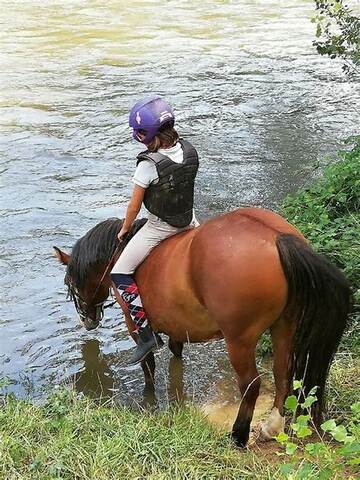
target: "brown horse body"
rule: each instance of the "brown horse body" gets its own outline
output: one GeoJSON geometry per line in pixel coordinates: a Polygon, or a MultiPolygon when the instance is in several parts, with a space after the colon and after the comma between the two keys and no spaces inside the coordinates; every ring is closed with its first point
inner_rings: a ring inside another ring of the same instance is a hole
{"type": "MultiPolygon", "coordinates": [[[[279,433],[284,427],[284,401],[289,392],[293,376],[303,379],[304,394],[317,384],[319,401],[313,410],[315,421],[319,421],[323,405],[323,395],[328,369],[345,327],[349,308],[350,289],[340,271],[313,251],[299,232],[284,219],[271,211],[255,208],[241,209],[213,218],[195,229],[175,235],[159,244],[138,269],[136,275],[144,306],[153,329],[170,336],[170,349],[180,356],[183,342],[198,342],[224,338],[232,365],[237,374],[239,387],[242,398],[237,418],[231,435],[238,446],[244,446],[248,439],[251,420],[260,385],[255,359],[256,344],[264,331],[270,329],[273,344],[274,362],[273,368],[276,390],[273,410],[268,421],[263,424],[263,435],[268,438],[279,433]]],[[[99,259],[94,258],[93,269],[89,267],[88,282],[74,291],[86,307],[88,318],[92,315],[91,295],[106,265],[99,265],[99,259]]],[[[151,352],[142,364],[148,382],[154,375],[154,357],[151,352]]],[[[108,274],[92,303],[102,301],[111,282],[108,274]]],[[[71,258],[56,248],[59,259],[68,266],[68,280],[75,267],[71,263],[71,258]]],[[[80,244],[76,250],[76,266],[81,258],[80,244]]],[[[131,320],[125,309],[126,320],[131,332],[131,320]]],[[[117,295],[120,305],[124,306],[117,295]]]]}
{"type": "Polygon", "coordinates": [[[279,318],[285,307],[287,300],[287,284],[280,262],[275,240],[279,231],[300,236],[299,232],[281,217],[269,211],[257,209],[243,209],[216,218],[189,232],[179,234],[161,243],[138,269],[136,276],[145,308],[154,329],[165,333],[174,340],[181,342],[199,342],[224,337],[228,339],[236,337],[252,336],[256,339],[279,318]]]}

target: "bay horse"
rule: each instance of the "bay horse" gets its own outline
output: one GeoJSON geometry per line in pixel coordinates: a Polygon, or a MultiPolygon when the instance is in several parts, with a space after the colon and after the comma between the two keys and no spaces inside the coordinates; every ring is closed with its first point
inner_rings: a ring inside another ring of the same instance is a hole
{"type": "MultiPolygon", "coordinates": [[[[324,391],[330,365],[346,326],[351,303],[351,292],[349,284],[340,270],[314,251],[299,231],[280,216],[272,211],[258,208],[243,208],[212,218],[196,228],[182,232],[165,240],[154,249],[136,271],[136,279],[147,314],[153,330],[169,336],[169,347],[175,355],[181,356],[183,342],[200,342],[224,338],[231,363],[237,375],[242,400],[231,434],[236,446],[244,447],[248,440],[255,403],[259,393],[260,380],[255,361],[255,349],[260,336],[270,328],[273,350],[273,371],[276,389],[273,408],[268,419],[261,425],[264,438],[271,438],[284,430],[284,402],[291,389],[292,378],[302,379],[304,396],[317,385],[317,401],[312,407],[312,416],[315,424],[319,424],[324,406],[324,391]]],[[[98,224],[75,243],[71,256],[54,246],[59,261],[67,266],[65,280],[83,324],[89,330],[98,326],[103,313],[103,308],[111,287],[110,268],[117,259],[118,234],[123,220],[109,219],[98,224]]],[[[154,356],[151,352],[142,363],[146,382],[151,382],[154,372],[154,356]]],[[[144,220],[136,220],[131,230],[132,235],[144,224],[144,220]]],[[[133,331],[131,319],[125,309],[125,316],[129,331],[133,331]]],[[[124,307],[118,294],[117,301],[124,307]]]]}

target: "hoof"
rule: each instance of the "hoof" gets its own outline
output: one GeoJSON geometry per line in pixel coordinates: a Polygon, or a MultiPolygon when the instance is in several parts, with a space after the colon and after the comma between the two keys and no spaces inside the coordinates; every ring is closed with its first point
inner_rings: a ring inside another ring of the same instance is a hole
{"type": "Polygon", "coordinates": [[[260,427],[259,432],[257,440],[260,442],[267,442],[273,440],[273,435],[271,435],[268,431],[265,424],[261,424],[261,429],[260,427]]]}
{"type": "Polygon", "coordinates": [[[273,408],[269,417],[267,421],[262,423],[261,424],[260,438],[264,441],[268,441],[271,440],[280,433],[284,431],[285,423],[285,417],[281,416],[277,408],[273,408]]]}
{"type": "Polygon", "coordinates": [[[233,433],[231,433],[230,436],[231,440],[235,447],[241,449],[245,449],[247,445],[248,439],[248,435],[247,438],[241,436],[233,433]]]}

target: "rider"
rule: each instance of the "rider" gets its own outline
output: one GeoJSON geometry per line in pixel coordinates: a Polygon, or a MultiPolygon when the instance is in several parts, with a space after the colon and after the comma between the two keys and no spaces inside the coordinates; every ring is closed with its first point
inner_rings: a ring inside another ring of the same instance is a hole
{"type": "Polygon", "coordinates": [[[134,323],[138,338],[138,344],[130,360],[130,364],[138,363],[151,351],[163,345],[160,336],[152,330],[148,322],[134,277],[135,270],[143,261],[154,247],[163,240],[179,232],[199,225],[193,211],[194,183],[198,168],[198,156],[196,150],[189,142],[180,138],[174,127],[175,118],[171,106],[158,95],[138,101],[130,111],[129,124],[133,131],[133,138],[145,145],[147,150],[137,155],[137,165],[133,179],[134,187],[127,209],[125,218],[118,236],[121,241],[137,216],[143,202],[148,212],[148,221],[128,243],[112,270],[111,277],[127,307],[134,323]]]}

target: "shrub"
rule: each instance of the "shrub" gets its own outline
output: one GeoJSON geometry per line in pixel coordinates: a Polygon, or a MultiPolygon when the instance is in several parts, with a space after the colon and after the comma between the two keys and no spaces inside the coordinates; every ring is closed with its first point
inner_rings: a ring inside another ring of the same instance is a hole
{"type": "Polygon", "coordinates": [[[283,446],[285,451],[283,455],[288,457],[290,461],[282,465],[280,469],[285,478],[300,479],[317,479],[344,478],[346,473],[348,478],[355,478],[357,465],[360,465],[360,401],[351,405],[352,415],[347,424],[338,424],[333,418],[322,423],[319,430],[311,423],[310,408],[313,403],[317,401],[315,386],[305,399],[301,381],[295,380],[292,387],[297,395],[292,395],[285,401],[285,406],[292,415],[292,421],[290,425],[289,434],[281,433],[276,437],[277,442],[283,446]],[[300,406],[305,411],[300,415],[296,414],[300,406]]]}
{"type": "Polygon", "coordinates": [[[326,167],[323,176],[312,184],[298,193],[287,197],[284,201],[280,212],[304,234],[318,252],[325,255],[343,271],[351,283],[354,291],[355,307],[358,312],[360,301],[360,270],[359,266],[360,250],[360,136],[350,139],[355,144],[350,151],[340,152],[341,159],[337,162],[326,167]]]}

